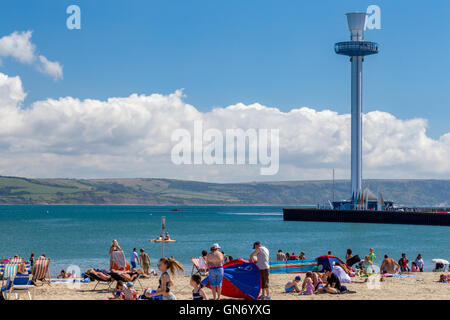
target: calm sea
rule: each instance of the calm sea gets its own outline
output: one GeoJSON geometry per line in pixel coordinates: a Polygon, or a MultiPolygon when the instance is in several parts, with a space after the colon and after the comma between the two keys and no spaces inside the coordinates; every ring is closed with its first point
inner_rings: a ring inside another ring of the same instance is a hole
{"type": "Polygon", "coordinates": [[[178,242],[165,245],[165,255],[174,257],[182,262],[189,273],[192,267],[189,258],[200,255],[202,249],[207,249],[214,242],[219,243],[225,252],[236,258],[241,257],[248,259],[254,241],[258,240],[268,247],[274,260],[277,249],[297,253],[305,251],[307,258],[314,258],[331,250],[334,255],[343,258],[347,248],[352,248],[353,252],[362,256],[369,252],[369,248],[373,247],[377,256],[379,265],[385,252],[397,260],[404,251],[411,262],[421,252],[425,261],[425,271],[431,271],[432,267],[431,259],[436,258],[450,259],[450,227],[349,223],[288,222],[282,220],[282,207],[248,206],[50,206],[2,205],[0,209],[0,256],[9,257],[18,254],[27,258],[33,251],[37,256],[43,253],[52,258],[51,267],[52,276],[61,269],[71,265],[78,265],[84,272],[88,267],[108,268],[109,264],[108,250],[113,239],[117,239],[125,252],[128,260],[133,248],[145,248],[151,258],[153,267],[161,254],[161,244],[149,243],[149,239],[157,237],[161,229],[161,217],[166,215],[168,232],[178,242]],[[170,210],[174,208],[179,208],[178,213],[170,210]]]}

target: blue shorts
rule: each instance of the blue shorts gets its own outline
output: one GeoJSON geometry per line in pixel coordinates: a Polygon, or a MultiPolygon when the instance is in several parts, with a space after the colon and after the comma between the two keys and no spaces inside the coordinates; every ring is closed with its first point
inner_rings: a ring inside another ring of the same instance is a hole
{"type": "Polygon", "coordinates": [[[224,271],[222,267],[218,268],[210,268],[209,271],[209,279],[210,285],[211,287],[222,286],[223,277],[224,271]]]}
{"type": "Polygon", "coordinates": [[[130,261],[131,262],[131,266],[132,268],[136,268],[136,262],[130,261]]]}
{"type": "Polygon", "coordinates": [[[285,288],[285,292],[290,293],[290,292],[294,292],[295,286],[290,286],[292,287],[285,288]]]}

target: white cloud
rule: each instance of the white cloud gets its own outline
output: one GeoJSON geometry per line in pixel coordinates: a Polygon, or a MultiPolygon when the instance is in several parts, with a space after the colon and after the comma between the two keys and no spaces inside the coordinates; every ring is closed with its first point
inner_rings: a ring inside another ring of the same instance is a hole
{"type": "MultiPolygon", "coordinates": [[[[185,102],[181,91],[166,95],[156,94],[109,98],[105,101],[91,99],[81,100],[70,97],[37,101],[28,108],[21,107],[25,94],[19,77],[10,77],[0,73],[0,145],[2,152],[0,159],[0,174],[36,177],[160,177],[224,182],[263,180],[331,179],[331,168],[337,168],[338,178],[349,178],[350,156],[350,115],[337,113],[329,110],[319,111],[304,107],[285,112],[258,104],[246,105],[240,103],[203,113],[185,102]],[[171,141],[172,131],[181,127],[191,131],[195,120],[202,120],[205,128],[216,128],[223,131],[229,128],[253,128],[280,129],[280,170],[276,176],[260,176],[259,166],[216,166],[172,165],[170,158],[171,148],[176,144],[171,141]]],[[[364,164],[363,173],[365,178],[450,178],[450,132],[437,139],[433,139],[426,135],[427,122],[423,119],[401,120],[389,113],[374,111],[364,115],[364,164]]]]}
{"type": "Polygon", "coordinates": [[[15,31],[11,34],[0,38],[0,59],[11,57],[22,63],[29,64],[35,64],[37,68],[40,72],[51,76],[56,80],[61,79],[63,75],[63,69],[60,63],[56,61],[49,61],[44,55],[37,55],[36,51],[36,47],[31,41],[32,31],[23,31],[21,32],[15,31]]]}
{"type": "Polygon", "coordinates": [[[45,56],[41,55],[39,57],[40,65],[38,66],[38,70],[45,74],[47,74],[53,77],[54,79],[55,80],[62,79],[63,75],[62,67],[60,63],[56,61],[49,61],[45,56]]]}
{"type": "Polygon", "coordinates": [[[19,61],[19,62],[31,64],[35,59],[35,48],[34,44],[30,40],[32,35],[32,31],[18,32],[16,31],[11,34],[0,38],[0,57],[4,58],[7,57],[12,57],[19,61]]]}

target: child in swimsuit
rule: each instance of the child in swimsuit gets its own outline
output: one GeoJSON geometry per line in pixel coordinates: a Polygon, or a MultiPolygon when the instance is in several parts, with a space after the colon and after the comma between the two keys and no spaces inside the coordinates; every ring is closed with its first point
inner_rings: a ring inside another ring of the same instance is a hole
{"type": "Polygon", "coordinates": [[[201,283],[201,276],[197,274],[195,274],[191,276],[190,285],[194,288],[192,292],[193,296],[193,300],[208,300],[208,299],[203,289],[203,287],[201,283]]]}
{"type": "Polygon", "coordinates": [[[297,292],[297,293],[301,291],[298,286],[301,280],[301,278],[300,276],[296,276],[293,281],[289,281],[285,286],[285,292],[289,293],[292,292],[297,292]]]}
{"type": "Polygon", "coordinates": [[[306,284],[306,291],[304,291],[304,294],[307,295],[312,295],[314,292],[314,287],[312,279],[308,277],[304,281],[306,284]]]}

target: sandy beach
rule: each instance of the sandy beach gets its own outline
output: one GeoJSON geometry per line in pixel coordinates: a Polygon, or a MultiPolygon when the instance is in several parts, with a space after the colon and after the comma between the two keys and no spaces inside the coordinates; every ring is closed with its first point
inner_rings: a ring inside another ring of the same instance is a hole
{"type": "MultiPolygon", "coordinates": [[[[316,294],[310,296],[284,292],[284,286],[286,282],[292,279],[295,275],[281,274],[270,275],[271,295],[273,300],[429,300],[433,299],[442,300],[450,300],[450,284],[438,283],[440,273],[423,272],[425,273],[410,273],[416,277],[404,278],[385,278],[380,282],[375,281],[371,282],[372,286],[364,282],[364,278],[353,278],[354,283],[346,284],[347,288],[357,293],[342,294],[338,295],[326,294],[316,294]]],[[[79,288],[70,288],[66,283],[56,283],[35,287],[32,290],[33,299],[38,300],[100,300],[112,296],[111,291],[107,291],[107,286],[100,283],[94,291],[95,282],[85,284],[81,283],[79,288]]],[[[179,300],[192,300],[192,289],[189,285],[189,277],[181,276],[174,277],[175,285],[173,288],[173,292],[179,300]]],[[[140,279],[144,288],[150,288],[155,289],[158,285],[158,277],[153,277],[148,279],[140,279]]],[[[210,289],[205,288],[208,298],[212,297],[210,289]]],[[[137,281],[135,287],[140,294],[142,291],[137,281]]],[[[25,294],[19,299],[26,299],[25,294]]]]}

